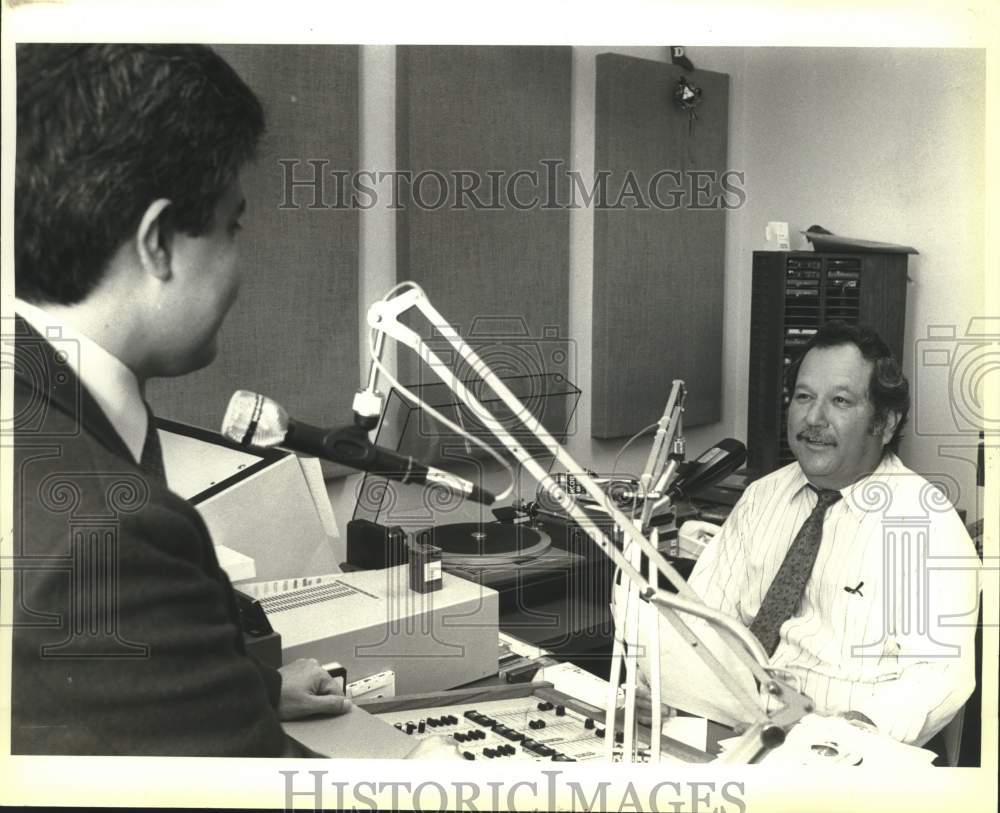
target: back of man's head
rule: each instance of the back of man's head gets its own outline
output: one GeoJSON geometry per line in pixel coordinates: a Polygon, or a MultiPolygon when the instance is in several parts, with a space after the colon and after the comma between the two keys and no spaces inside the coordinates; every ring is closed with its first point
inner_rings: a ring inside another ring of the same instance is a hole
{"type": "Polygon", "coordinates": [[[23,44],[17,46],[17,125],[15,215],[15,286],[18,297],[38,303],[78,304],[94,290],[114,253],[134,234],[147,207],[154,199],[170,199],[170,226],[195,237],[210,228],[216,203],[252,155],[263,128],[263,111],[256,96],[224,60],[206,46],[113,44],[97,45],[23,44]]]}
{"type": "Polygon", "coordinates": [[[836,347],[850,344],[856,347],[864,359],[872,364],[868,390],[868,397],[874,409],[876,427],[885,425],[890,413],[898,414],[898,421],[890,441],[886,445],[891,452],[898,452],[903,428],[907,421],[911,402],[908,382],[890,348],[874,329],[867,326],[850,324],[837,320],[826,323],[812,336],[797,359],[786,369],[785,383],[788,393],[794,392],[800,366],[807,353],[814,348],[836,347]]]}

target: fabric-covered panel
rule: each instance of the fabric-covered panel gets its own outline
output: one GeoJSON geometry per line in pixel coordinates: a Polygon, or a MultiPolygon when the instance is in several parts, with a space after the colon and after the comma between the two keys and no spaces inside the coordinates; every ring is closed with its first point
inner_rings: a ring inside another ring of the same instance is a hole
{"type": "MultiPolygon", "coordinates": [[[[397,48],[397,169],[414,179],[414,194],[402,194],[397,233],[397,278],[418,281],[442,315],[466,337],[474,333],[472,344],[500,376],[560,371],[574,380],[573,354],[566,351],[568,327],[569,211],[552,196],[563,195],[570,152],[571,48],[563,47],[406,46],[397,48]]],[[[412,353],[400,352],[401,381],[412,383],[428,379],[412,353]]]]}
{"type": "Polygon", "coordinates": [[[608,173],[595,198],[593,312],[592,436],[609,439],[633,434],[661,417],[674,378],[684,379],[688,387],[684,424],[710,424],[720,418],[725,224],[725,204],[739,204],[739,195],[722,187],[727,157],[728,75],[705,71],[686,72],[678,66],[614,54],[601,54],[597,58],[595,160],[596,177],[608,173]],[[674,103],[674,90],[682,74],[704,91],[694,119],[674,103]]]}
{"type": "Polygon", "coordinates": [[[155,412],[162,416],[218,430],[231,393],[241,388],[262,392],[283,404],[293,416],[321,425],[351,422],[351,400],[358,385],[358,212],[339,204],[333,171],[356,171],[358,151],[358,50],[357,46],[227,45],[216,48],[256,92],[264,105],[268,124],[255,163],[245,169],[242,180],[247,203],[240,240],[243,277],[241,292],[220,334],[220,352],[212,366],[188,376],[151,382],[149,396],[155,412]],[[319,185],[287,188],[288,179],[307,180],[316,177],[319,185]]]}

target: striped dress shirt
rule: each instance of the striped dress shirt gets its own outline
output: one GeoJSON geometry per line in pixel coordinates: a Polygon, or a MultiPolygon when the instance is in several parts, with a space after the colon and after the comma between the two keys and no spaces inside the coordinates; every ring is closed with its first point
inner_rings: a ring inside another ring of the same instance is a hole
{"type": "MultiPolygon", "coordinates": [[[[907,468],[888,450],[875,472],[841,491],[844,498],[827,510],[822,542],[797,614],[783,624],[771,664],[795,674],[821,714],[855,710],[868,716],[884,733],[904,743],[924,744],[957,713],[975,686],[973,645],[978,601],[980,563],[969,536],[947,498],[938,488],[907,468]]],[[[737,617],[749,628],[797,532],[817,502],[798,463],[793,463],[750,485],[719,532],[702,553],[688,582],[710,606],[737,617]]]]}

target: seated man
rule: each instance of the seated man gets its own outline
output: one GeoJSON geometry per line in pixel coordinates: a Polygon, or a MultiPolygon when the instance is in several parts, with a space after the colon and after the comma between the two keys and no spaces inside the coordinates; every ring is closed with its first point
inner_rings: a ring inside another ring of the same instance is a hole
{"type": "Polygon", "coordinates": [[[15,338],[14,605],[11,744],[14,754],[79,754],[273,756],[309,754],[282,731],[281,719],[344,712],[350,706],[337,683],[313,660],[300,660],[275,671],[244,652],[234,597],[199,513],[166,487],[157,437],[142,391],[149,377],[187,374],[213,361],[217,333],[240,285],[237,245],[244,202],[239,177],[264,127],[259,100],[228,64],[205,46],[29,45],[17,47],[17,118],[15,228],[17,317],[4,331],[15,338]]]}
{"type": "MultiPolygon", "coordinates": [[[[973,645],[978,591],[976,552],[956,512],[937,488],[904,466],[895,454],[910,405],[909,386],[885,343],[871,330],[833,322],[819,330],[789,372],[788,442],[797,461],[751,484],[695,565],[688,584],[711,606],[741,620],[758,638],[775,666],[796,676],[819,713],[863,720],[894,739],[917,745],[925,743],[959,711],[975,686],[973,645]],[[933,569],[936,557],[949,557],[949,569],[933,569]]],[[[669,653],[663,653],[663,670],[670,669],[669,653]]]]}

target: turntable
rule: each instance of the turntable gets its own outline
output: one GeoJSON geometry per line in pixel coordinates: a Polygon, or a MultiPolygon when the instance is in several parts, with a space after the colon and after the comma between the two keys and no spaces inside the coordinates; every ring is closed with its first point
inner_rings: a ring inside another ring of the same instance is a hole
{"type": "Polygon", "coordinates": [[[489,567],[530,562],[550,549],[551,541],[548,535],[523,523],[503,523],[499,522],[481,523],[468,522],[448,524],[430,528],[417,535],[442,549],[442,562],[455,567],[489,567]]]}
{"type": "Polygon", "coordinates": [[[426,528],[416,535],[419,540],[439,547],[442,552],[442,566],[448,572],[498,590],[515,586],[522,587],[529,582],[548,576],[565,576],[586,564],[584,557],[553,545],[551,538],[540,525],[527,522],[493,522],[452,523],[426,528]]]}
{"type": "MultiPolygon", "coordinates": [[[[490,509],[456,499],[439,490],[397,484],[373,474],[366,474],[357,492],[355,517],[391,529],[399,528],[409,540],[427,542],[441,548],[444,571],[497,590],[500,594],[501,626],[521,638],[540,645],[576,632],[575,625],[596,626],[606,621],[610,576],[606,559],[570,545],[564,524],[551,524],[548,517],[529,517],[512,507],[524,500],[535,500],[536,483],[445,386],[434,383],[411,387],[423,400],[503,455],[515,468],[515,488],[505,507],[490,509]]],[[[511,482],[508,473],[486,453],[452,433],[393,389],[387,397],[375,444],[444,468],[497,494],[511,482]]],[[[565,440],[581,391],[558,373],[536,375],[502,376],[504,382],[540,422],[560,441],[565,440]]],[[[551,461],[551,455],[512,421],[508,429],[537,460],[551,461]]],[[[499,420],[504,421],[502,404],[487,398],[482,404],[499,420]]]]}
{"type": "MultiPolygon", "coordinates": [[[[363,519],[389,528],[400,527],[410,539],[428,542],[442,549],[442,564],[446,570],[479,581],[484,573],[491,583],[513,569],[565,568],[580,559],[566,554],[537,523],[509,508],[495,508],[493,513],[478,504],[468,503],[434,486],[423,488],[397,484],[375,474],[366,474],[358,492],[354,519],[363,519]],[[508,521],[495,521],[498,514],[508,521]]],[[[489,454],[457,435],[392,389],[387,398],[374,443],[447,470],[494,493],[502,493],[510,484],[510,475],[489,454]]],[[[560,441],[564,440],[581,392],[559,373],[505,376],[503,381],[542,424],[560,441]]],[[[410,387],[422,400],[484,442],[512,464],[515,480],[513,491],[505,502],[516,503],[523,488],[528,499],[535,499],[535,482],[449,389],[438,383],[410,387]]],[[[551,455],[513,419],[506,421],[503,416],[504,406],[496,399],[484,399],[483,406],[505,424],[535,459],[551,461],[551,455]]]]}

